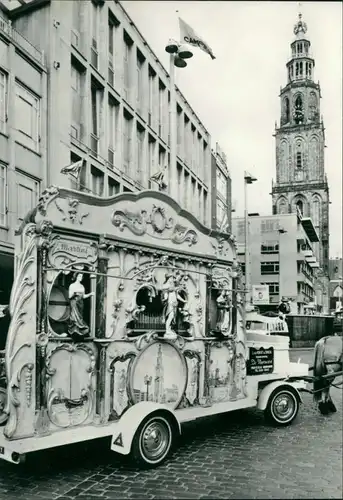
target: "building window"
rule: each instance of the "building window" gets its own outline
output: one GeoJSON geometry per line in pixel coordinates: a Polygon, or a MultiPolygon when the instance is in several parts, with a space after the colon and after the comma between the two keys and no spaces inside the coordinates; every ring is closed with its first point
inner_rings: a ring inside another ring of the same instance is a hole
{"type": "MultiPolygon", "coordinates": [[[[98,47],[99,31],[99,6],[92,2],[91,3],[91,21],[92,45],[92,49],[96,53],[96,57],[98,53],[97,51],[98,47]]],[[[90,61],[97,69],[97,64],[93,64],[94,60],[90,61]]]]}
{"type": "Polygon", "coordinates": [[[7,93],[7,75],[1,71],[0,72],[0,132],[6,133],[7,113],[7,104],[8,106],[7,98],[8,100],[7,93]]]}
{"type": "Polygon", "coordinates": [[[225,229],[224,226],[226,224],[227,214],[227,207],[221,200],[217,198],[216,203],[216,219],[217,227],[225,229]]]}
{"type": "Polygon", "coordinates": [[[160,79],[159,81],[159,124],[158,135],[161,137],[164,131],[164,116],[165,96],[165,87],[162,81],[160,79]]]}
{"type": "Polygon", "coordinates": [[[143,81],[144,75],[144,65],[145,59],[143,55],[137,49],[137,60],[136,58],[137,66],[137,79],[136,86],[137,96],[136,94],[137,102],[137,106],[138,110],[142,111],[142,106],[144,102],[144,84],[143,86],[144,80],[143,81]]]}
{"type": "Polygon", "coordinates": [[[119,106],[114,100],[110,99],[108,105],[108,149],[113,152],[117,149],[117,129],[119,116],[119,106]]]}
{"type": "Polygon", "coordinates": [[[296,155],[296,167],[299,169],[303,168],[302,167],[302,154],[301,152],[297,152],[296,155]]]}
{"type": "Polygon", "coordinates": [[[279,251],[279,246],[278,242],[274,242],[270,241],[261,244],[261,254],[277,254],[279,251]]]}
{"type": "Polygon", "coordinates": [[[133,43],[125,31],[124,32],[123,38],[124,40],[124,84],[123,91],[124,97],[127,101],[130,96],[131,80],[131,74],[130,67],[132,48],[133,43]]]}
{"type": "Polygon", "coordinates": [[[305,214],[304,213],[303,203],[300,199],[296,204],[296,207],[298,211],[300,214],[301,215],[305,214]]]}
{"type": "Polygon", "coordinates": [[[81,17],[82,15],[81,10],[82,2],[80,1],[73,1],[72,4],[72,23],[71,40],[71,44],[78,49],[80,49],[80,42],[81,22],[81,17]]]}
{"type": "Polygon", "coordinates": [[[20,143],[29,148],[35,151],[39,151],[39,130],[40,112],[39,108],[40,103],[38,98],[19,83],[16,83],[15,88],[16,92],[15,97],[15,125],[17,132],[17,138],[20,143]]]}
{"type": "Polygon", "coordinates": [[[98,169],[93,166],[91,166],[91,177],[92,193],[98,196],[102,196],[103,195],[104,185],[104,175],[102,171],[98,169]]]}
{"type": "Polygon", "coordinates": [[[29,212],[37,205],[38,201],[39,193],[40,189],[40,185],[39,181],[18,172],[16,172],[17,199],[17,219],[19,224],[29,212]]]}
{"type": "Polygon", "coordinates": [[[72,114],[71,135],[76,139],[80,140],[81,134],[80,135],[81,123],[81,73],[73,66],[71,66],[71,78],[72,100],[72,114]]]}
{"type": "Polygon", "coordinates": [[[274,282],[261,282],[261,285],[268,285],[269,289],[269,295],[278,295],[279,293],[279,284],[274,282]]]}
{"type": "Polygon", "coordinates": [[[108,195],[109,197],[114,196],[120,192],[120,184],[114,179],[110,177],[108,177],[108,195]]]}
{"type": "Polygon", "coordinates": [[[7,169],[5,165],[0,164],[0,226],[6,226],[7,224],[7,169]]]}
{"type": "Polygon", "coordinates": [[[98,151],[99,132],[100,126],[100,118],[101,114],[100,113],[101,105],[102,91],[93,84],[91,87],[91,146],[91,150],[93,154],[97,155],[98,151]]]}
{"type": "Polygon", "coordinates": [[[145,130],[137,124],[137,128],[136,132],[137,136],[137,148],[136,152],[137,156],[137,163],[136,161],[137,169],[137,178],[138,182],[142,183],[143,179],[144,167],[145,163],[144,158],[144,142],[145,130]]]}
{"type": "Polygon", "coordinates": [[[219,168],[217,168],[216,171],[216,179],[217,191],[226,201],[227,195],[227,178],[219,168]]]}
{"type": "Polygon", "coordinates": [[[124,111],[123,132],[123,167],[125,174],[129,174],[131,168],[132,146],[132,128],[133,120],[131,116],[124,111]]]}
{"type": "Polygon", "coordinates": [[[271,220],[262,220],[261,223],[261,232],[264,233],[274,232],[278,230],[279,226],[279,221],[271,220]]]}
{"type": "Polygon", "coordinates": [[[261,262],[261,275],[268,275],[279,274],[279,262],[261,262]]]}

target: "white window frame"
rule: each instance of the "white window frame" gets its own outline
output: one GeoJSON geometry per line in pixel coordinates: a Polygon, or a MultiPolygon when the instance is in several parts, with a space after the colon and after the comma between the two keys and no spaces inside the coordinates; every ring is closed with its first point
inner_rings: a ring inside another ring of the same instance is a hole
{"type": "Polygon", "coordinates": [[[31,190],[35,198],[32,200],[31,207],[27,210],[33,209],[37,205],[40,193],[40,181],[32,177],[28,176],[21,172],[16,171],[16,186],[17,208],[16,210],[17,214],[17,224],[21,225],[20,224],[25,216],[26,216],[28,212],[24,214],[19,214],[19,206],[18,204],[21,197],[19,191],[19,186],[26,188],[31,190]]]}
{"type": "MultiPolygon", "coordinates": [[[[78,69],[71,65],[71,88],[73,92],[77,97],[79,101],[79,121],[74,121],[73,110],[72,108],[71,125],[71,129],[76,131],[76,135],[77,135],[76,139],[80,139],[81,124],[82,116],[82,112],[81,89],[81,74],[78,69]]],[[[74,106],[74,103],[71,104],[74,106]]]]}
{"type": "Polygon", "coordinates": [[[8,77],[6,73],[2,71],[0,71],[0,132],[5,133],[6,133],[7,129],[7,123],[8,103],[8,77]]]}
{"type": "Polygon", "coordinates": [[[0,227],[2,227],[6,228],[7,226],[8,200],[8,196],[7,173],[7,167],[4,163],[0,163],[0,187],[1,187],[1,183],[3,183],[2,190],[1,188],[0,194],[0,227]]]}
{"type": "Polygon", "coordinates": [[[31,111],[36,113],[36,122],[34,127],[33,120],[33,116],[31,116],[31,124],[33,129],[32,136],[29,135],[25,132],[20,129],[20,118],[18,119],[17,113],[15,117],[16,139],[23,145],[36,152],[39,152],[40,134],[40,98],[27,89],[27,88],[18,82],[15,82],[15,99],[21,99],[29,105],[30,105],[32,109],[31,111]]]}

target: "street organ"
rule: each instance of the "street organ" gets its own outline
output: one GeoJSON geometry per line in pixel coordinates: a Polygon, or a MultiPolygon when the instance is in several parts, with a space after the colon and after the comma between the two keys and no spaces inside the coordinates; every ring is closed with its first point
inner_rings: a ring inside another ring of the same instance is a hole
{"type": "Polygon", "coordinates": [[[307,374],[307,365],[289,363],[288,338],[280,336],[266,337],[245,331],[244,295],[234,239],[231,235],[206,228],[168,196],[160,192],[123,193],[107,199],[52,186],[44,191],[36,208],[28,215],[18,231],[15,258],[15,276],[9,308],[11,319],[4,356],[6,380],[0,423],[0,457],[16,463],[28,452],[104,436],[111,436],[111,448],[118,453],[131,454],[135,460],[146,466],[158,465],[167,457],[182,422],[217,413],[257,406],[275,423],[285,426],[294,419],[300,406],[299,383],[289,383],[285,378],[291,374],[307,374]]]}

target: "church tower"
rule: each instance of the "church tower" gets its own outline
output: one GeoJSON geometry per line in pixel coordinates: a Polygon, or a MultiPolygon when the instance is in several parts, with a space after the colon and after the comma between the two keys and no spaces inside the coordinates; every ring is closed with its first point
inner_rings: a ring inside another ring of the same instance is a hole
{"type": "Polygon", "coordinates": [[[300,13],[298,21],[294,28],[295,37],[291,44],[291,57],[287,63],[287,83],[280,91],[281,111],[280,126],[275,129],[276,147],[276,182],[272,187],[273,214],[294,213],[299,209],[304,217],[311,217],[319,238],[319,243],[315,244],[315,251],[324,274],[328,274],[329,250],[329,190],[324,165],[325,131],[322,117],[320,113],[320,100],[321,96],[320,85],[314,81],[314,72],[315,62],[311,54],[311,45],[307,35],[307,26],[300,13]]]}

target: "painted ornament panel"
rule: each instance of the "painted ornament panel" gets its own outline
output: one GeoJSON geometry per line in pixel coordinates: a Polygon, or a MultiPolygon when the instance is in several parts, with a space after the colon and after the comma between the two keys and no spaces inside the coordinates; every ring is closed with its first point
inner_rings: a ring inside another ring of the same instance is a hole
{"type": "Polygon", "coordinates": [[[175,347],[168,343],[164,342],[156,342],[147,347],[136,360],[132,370],[131,387],[132,397],[135,403],[142,401],[152,401],[172,406],[173,408],[177,407],[184,393],[187,379],[185,362],[175,347]]]}

